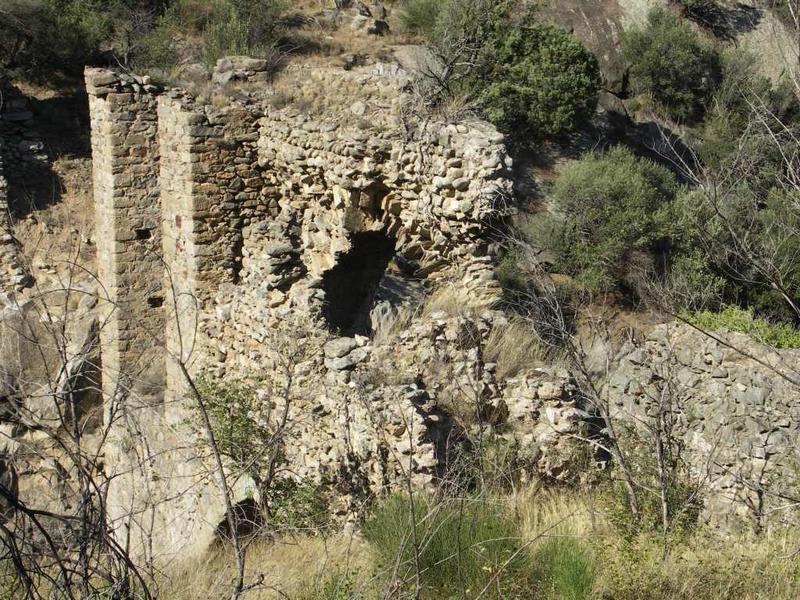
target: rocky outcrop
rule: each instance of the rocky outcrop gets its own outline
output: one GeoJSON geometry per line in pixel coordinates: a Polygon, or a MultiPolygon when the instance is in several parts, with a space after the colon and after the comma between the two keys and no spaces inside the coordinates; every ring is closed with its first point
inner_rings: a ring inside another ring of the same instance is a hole
{"type": "MultiPolygon", "coordinates": [[[[8,185],[4,173],[4,147],[2,135],[0,137],[0,292],[11,293],[24,289],[32,283],[32,278],[26,266],[17,241],[14,236],[8,199],[8,185]]],[[[0,306],[4,303],[0,299],[0,306]]]]}

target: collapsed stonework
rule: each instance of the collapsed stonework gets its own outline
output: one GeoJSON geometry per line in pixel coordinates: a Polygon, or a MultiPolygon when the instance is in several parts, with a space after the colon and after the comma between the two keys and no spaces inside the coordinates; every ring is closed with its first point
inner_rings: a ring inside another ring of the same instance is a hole
{"type": "MultiPolygon", "coordinates": [[[[224,385],[245,381],[256,389],[267,426],[283,423],[284,476],[327,484],[341,493],[333,510],[344,517],[358,512],[365,497],[385,493],[407,482],[419,489],[434,487],[470,441],[490,434],[515,446],[518,460],[534,475],[555,482],[576,480],[575,449],[594,417],[567,370],[549,365],[527,364],[501,377],[488,354],[494,337],[509,327],[508,317],[492,308],[499,296],[489,235],[511,196],[510,161],[498,132],[480,120],[403,129],[399,103],[405,76],[399,68],[380,65],[343,72],[311,70],[298,79],[299,98],[307,88],[358,86],[363,99],[313,114],[303,102],[287,104],[243,91],[208,104],[179,89],[160,89],[146,79],[93,68],[86,71],[91,116],[99,280],[106,296],[98,310],[107,315],[101,333],[105,421],[114,424],[105,465],[114,482],[108,504],[116,524],[151,552],[168,555],[205,548],[225,513],[195,420],[195,400],[187,384],[207,378],[224,385]],[[444,292],[453,311],[429,308],[431,290],[444,292]]],[[[621,417],[644,422],[668,369],[681,391],[681,423],[689,459],[699,473],[705,469],[716,495],[706,513],[730,516],[730,505],[750,506],[750,513],[765,513],[764,492],[751,483],[761,477],[776,482],[788,474],[797,421],[792,386],[760,384],[770,377],[759,361],[747,361],[682,330],[659,329],[640,346],[624,348],[605,387],[621,417]]],[[[230,465],[234,500],[245,503],[258,491],[250,474],[230,465]]],[[[735,340],[754,356],[771,352],[750,340],[735,340]]]]}
{"type": "MultiPolygon", "coordinates": [[[[101,334],[107,419],[121,420],[106,462],[121,475],[110,503],[118,517],[150,512],[148,536],[159,538],[158,547],[168,552],[207,538],[224,516],[197,447],[196,433],[183,426],[192,413],[186,375],[263,380],[263,401],[269,405],[290,404],[286,456],[293,476],[349,486],[347,497],[386,490],[410,473],[415,486],[431,485],[444,459],[444,439],[425,390],[406,385],[385,385],[369,402],[354,377],[357,365],[368,362],[373,347],[368,335],[391,322],[395,305],[430,281],[450,282],[463,307],[488,307],[498,296],[485,230],[500,214],[512,190],[502,135],[483,122],[432,125],[409,139],[397,128],[365,130],[360,109],[317,121],[292,107],[278,108],[252,99],[230,100],[223,109],[201,104],[181,90],[160,90],[143,79],[89,68],[87,78],[91,114],[99,273],[113,309],[101,334]],[[402,435],[386,437],[375,420],[404,422],[402,435]],[[287,353],[296,359],[294,345],[304,345],[302,360],[286,367],[287,353]]],[[[380,98],[403,83],[396,69],[347,74],[380,98]]],[[[238,498],[252,492],[245,476],[240,478],[238,498]]]]}

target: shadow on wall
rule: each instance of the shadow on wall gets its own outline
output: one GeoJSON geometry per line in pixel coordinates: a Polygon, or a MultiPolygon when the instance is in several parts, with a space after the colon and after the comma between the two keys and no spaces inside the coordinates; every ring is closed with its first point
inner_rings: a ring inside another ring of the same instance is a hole
{"type": "Polygon", "coordinates": [[[367,335],[371,334],[370,314],[380,282],[389,263],[395,253],[395,240],[379,232],[362,232],[351,236],[351,249],[340,257],[336,265],[323,275],[323,287],[325,294],[325,301],[323,315],[330,329],[344,336],[367,335]]]}
{"type": "Polygon", "coordinates": [[[717,37],[728,40],[735,40],[738,36],[754,30],[760,22],[763,16],[763,11],[756,7],[740,3],[728,7],[717,2],[699,2],[695,7],[685,10],[685,16],[711,31],[717,37]]]}
{"type": "Polygon", "coordinates": [[[6,162],[6,175],[9,186],[10,210],[16,220],[61,201],[64,185],[54,166],[55,162],[61,159],[82,159],[90,157],[88,101],[85,92],[75,92],[70,94],[39,99],[25,95],[19,90],[6,83],[0,123],[0,134],[4,142],[3,154],[6,162]]]}

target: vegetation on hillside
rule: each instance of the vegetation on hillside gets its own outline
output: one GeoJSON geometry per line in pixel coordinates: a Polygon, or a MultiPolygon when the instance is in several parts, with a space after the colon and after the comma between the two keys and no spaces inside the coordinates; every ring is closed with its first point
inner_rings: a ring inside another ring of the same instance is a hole
{"type": "MultiPolygon", "coordinates": [[[[732,533],[723,543],[703,520],[704,478],[686,463],[683,441],[672,433],[685,408],[669,397],[634,430],[619,426],[602,403],[596,380],[573,336],[581,309],[603,293],[680,318],[701,329],[740,331],[776,348],[800,348],[800,178],[798,174],[800,126],[796,81],[773,82],[757,74],[754,55],[725,48],[671,11],[651,11],[646,24],[623,35],[623,53],[636,95],[676,130],[668,160],[623,144],[589,151],[560,169],[540,212],[517,231],[499,271],[517,315],[490,343],[485,354],[501,377],[517,375],[539,359],[557,356],[574,369],[582,401],[595,427],[576,471],[588,475],[547,494],[514,461],[514,450],[500,434],[495,445],[464,435],[461,473],[442,472],[437,490],[400,492],[366,502],[357,525],[361,536],[328,564],[324,546],[335,532],[326,486],[283,474],[285,419],[294,392],[270,378],[267,403],[254,385],[197,380],[192,426],[204,436],[198,447],[219,459],[219,470],[208,475],[224,481],[228,466],[254,481],[259,530],[237,553],[240,558],[263,543],[271,557],[279,543],[314,548],[319,570],[284,598],[527,598],[564,599],[795,598],[800,584],[797,523],[782,530],[732,533]],[[351,547],[358,547],[357,568],[351,565],[351,547]]],[[[424,37],[437,61],[426,74],[425,107],[435,110],[459,100],[508,134],[515,150],[566,137],[584,127],[595,114],[600,83],[597,60],[573,35],[547,24],[512,0],[406,0],[400,13],[404,27],[424,37]]],[[[210,63],[228,53],[272,57],[285,43],[282,17],[290,4],[279,0],[6,0],[0,7],[0,67],[23,77],[49,80],[78,76],[84,64],[110,59],[132,68],[169,68],[175,64],[179,44],[195,45],[196,57],[210,63]]],[[[199,592],[180,578],[162,583],[166,598],[230,595],[233,568],[215,554],[215,569],[196,569],[192,576],[216,578],[199,592]]],[[[322,344],[294,327],[285,338],[305,346],[293,349],[293,362],[276,366],[292,376],[322,344]]],[[[133,599],[136,590],[114,590],[109,582],[132,581],[125,553],[113,572],[95,580],[85,573],[82,583],[102,582],[101,594],[133,599]]],[[[245,592],[243,563],[234,599],[279,585],[266,579],[245,592]]],[[[56,579],[56,564],[43,567],[43,587],[73,587],[56,579]]],[[[685,12],[699,11],[705,0],[681,0],[685,12]]],[[[796,520],[797,498],[788,497],[788,521],[796,520]]],[[[99,557],[115,548],[104,536],[99,557]]],[[[294,553],[285,571],[302,562],[294,553]]],[[[483,418],[470,406],[470,419],[483,418]]],[[[754,520],[765,516],[754,506],[754,520]]]]}
{"type": "Polygon", "coordinates": [[[513,143],[521,145],[570,133],[589,121],[596,109],[600,78],[597,60],[577,38],[562,30],[539,20],[535,9],[516,0],[491,1],[487,0],[451,0],[435,3],[425,0],[409,0],[403,7],[403,21],[406,27],[426,37],[436,61],[427,74],[431,89],[429,103],[435,105],[457,99],[476,108],[502,131],[508,134],[513,143]]]}
{"type": "Polygon", "coordinates": [[[270,56],[281,42],[282,16],[291,4],[282,0],[9,0],[0,7],[0,69],[12,71],[20,77],[55,83],[64,78],[77,78],[86,64],[109,63],[137,69],[173,67],[188,47],[198,46],[200,58],[211,64],[225,54],[244,54],[257,57],[270,56]]]}
{"type": "Polygon", "coordinates": [[[641,29],[635,28],[626,31],[622,38],[622,55],[629,67],[631,80],[634,91],[648,94],[674,119],[685,122],[694,123],[701,120],[720,79],[720,60],[716,49],[697,35],[690,26],[665,9],[654,9],[649,14],[646,26],[641,29]]]}

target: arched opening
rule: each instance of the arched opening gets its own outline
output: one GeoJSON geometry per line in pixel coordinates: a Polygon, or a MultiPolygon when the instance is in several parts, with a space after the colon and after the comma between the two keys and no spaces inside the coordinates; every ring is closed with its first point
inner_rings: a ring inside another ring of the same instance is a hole
{"type": "Polygon", "coordinates": [[[370,320],[370,313],[380,281],[395,252],[395,241],[380,232],[364,232],[351,235],[351,249],[339,258],[337,264],[323,275],[323,288],[325,292],[325,302],[323,314],[330,328],[341,335],[350,336],[357,335],[369,335],[371,331],[370,320]]]}
{"type": "MultiPolygon", "coordinates": [[[[233,517],[237,535],[243,537],[248,537],[256,534],[265,525],[257,503],[253,498],[248,498],[239,502],[232,507],[233,517]]],[[[215,529],[215,541],[219,543],[231,540],[232,534],[227,512],[215,529]]]]}

